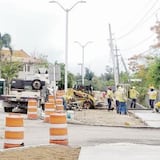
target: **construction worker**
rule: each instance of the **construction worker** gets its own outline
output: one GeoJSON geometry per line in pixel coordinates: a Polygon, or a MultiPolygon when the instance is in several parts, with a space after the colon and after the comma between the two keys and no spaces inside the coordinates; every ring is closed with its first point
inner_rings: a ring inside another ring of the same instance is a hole
{"type": "Polygon", "coordinates": [[[124,88],[121,88],[119,94],[119,113],[122,114],[127,114],[127,103],[126,105],[127,101],[127,98],[124,88]]]}
{"type": "Polygon", "coordinates": [[[155,86],[151,86],[148,92],[149,100],[149,105],[152,110],[154,110],[154,105],[155,101],[157,98],[157,92],[154,87],[155,86]]]}
{"type": "Polygon", "coordinates": [[[117,113],[119,113],[119,102],[121,91],[121,86],[117,86],[117,90],[114,92],[114,96],[116,108],[117,113]]]}
{"type": "Polygon", "coordinates": [[[108,107],[108,111],[111,110],[115,109],[112,107],[113,96],[113,92],[111,87],[108,87],[106,97],[107,97],[108,107]]]}
{"type": "Polygon", "coordinates": [[[131,99],[130,109],[131,108],[133,108],[131,107],[136,108],[137,96],[138,98],[139,92],[135,89],[134,85],[129,91],[129,95],[131,99]]]}

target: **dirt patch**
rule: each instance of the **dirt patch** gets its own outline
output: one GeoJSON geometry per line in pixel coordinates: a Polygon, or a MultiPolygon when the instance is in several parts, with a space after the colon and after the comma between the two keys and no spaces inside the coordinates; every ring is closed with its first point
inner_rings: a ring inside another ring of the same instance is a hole
{"type": "Polygon", "coordinates": [[[103,109],[99,110],[95,109],[97,110],[89,110],[75,111],[74,114],[74,119],[84,124],[94,125],[111,126],[115,126],[132,127],[146,127],[146,125],[142,120],[137,117],[136,117],[130,112],[129,111],[127,115],[121,114],[123,115],[117,114],[115,110],[111,111],[106,110],[108,109],[103,109]]]}
{"type": "Polygon", "coordinates": [[[45,146],[31,147],[23,148],[11,149],[0,152],[0,159],[3,160],[78,160],[79,155],[81,147],[74,147],[59,145],[47,145],[49,146],[45,146]]]}

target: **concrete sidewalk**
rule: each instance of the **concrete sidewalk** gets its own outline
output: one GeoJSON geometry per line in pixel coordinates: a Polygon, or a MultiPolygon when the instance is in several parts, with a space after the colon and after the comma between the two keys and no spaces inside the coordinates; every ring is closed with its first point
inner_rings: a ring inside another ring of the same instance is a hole
{"type": "Polygon", "coordinates": [[[115,160],[152,160],[159,160],[160,158],[160,146],[147,145],[139,144],[121,143],[116,143],[112,144],[102,144],[95,146],[82,147],[81,152],[80,150],[80,155],[78,160],[104,160],[108,159],[115,160]]]}
{"type": "MultiPolygon", "coordinates": [[[[160,158],[160,146],[152,145],[137,144],[125,143],[116,143],[112,144],[102,144],[95,146],[82,147],[80,152],[79,159],[80,160],[104,160],[108,159],[115,160],[143,160],[143,159],[147,160],[151,160],[151,159],[155,160],[159,160],[160,158]]],[[[143,111],[137,110],[132,111],[132,112],[135,116],[139,118],[146,123],[149,127],[154,128],[160,128],[160,113],[152,113],[152,111],[150,110],[143,111]]]]}
{"type": "Polygon", "coordinates": [[[150,127],[156,128],[160,128],[160,113],[155,113],[157,112],[154,113],[150,110],[135,110],[131,112],[135,115],[135,116],[139,118],[143,121],[150,127]]]}

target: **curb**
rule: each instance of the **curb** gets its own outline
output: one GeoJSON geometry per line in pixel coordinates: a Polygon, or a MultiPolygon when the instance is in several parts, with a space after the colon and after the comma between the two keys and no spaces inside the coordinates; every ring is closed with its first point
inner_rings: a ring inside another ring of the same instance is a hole
{"type": "Polygon", "coordinates": [[[143,124],[147,126],[141,127],[143,126],[137,127],[139,126],[134,126],[120,125],[114,125],[100,124],[91,124],[87,123],[72,119],[67,119],[67,123],[69,124],[78,125],[93,126],[109,127],[113,127],[128,128],[134,128],[132,129],[136,128],[139,129],[137,128],[142,129],[160,129],[160,127],[152,127],[147,124],[143,119],[139,117],[135,114],[133,112],[129,111],[128,114],[131,115],[136,118],[140,120],[141,120],[142,123],[145,123],[143,124]]]}

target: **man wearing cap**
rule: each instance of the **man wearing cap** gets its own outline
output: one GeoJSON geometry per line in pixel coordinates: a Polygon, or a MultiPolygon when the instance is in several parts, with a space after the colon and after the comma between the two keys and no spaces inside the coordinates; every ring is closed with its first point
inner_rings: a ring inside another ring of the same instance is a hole
{"type": "Polygon", "coordinates": [[[108,111],[111,110],[115,109],[113,107],[112,109],[112,104],[113,96],[113,92],[111,87],[108,87],[107,92],[107,97],[108,107],[108,111]]]}
{"type": "Polygon", "coordinates": [[[138,98],[139,92],[135,89],[134,85],[130,90],[129,93],[129,97],[130,95],[131,101],[130,108],[133,108],[131,107],[136,108],[137,96],[138,98]]]}
{"type": "Polygon", "coordinates": [[[124,88],[121,88],[119,94],[119,114],[127,114],[127,97],[126,92],[124,88]]]}
{"type": "Polygon", "coordinates": [[[148,92],[149,100],[149,104],[151,109],[154,109],[154,105],[155,101],[157,98],[157,91],[153,88],[155,87],[151,86],[149,91],[148,92]]]}

